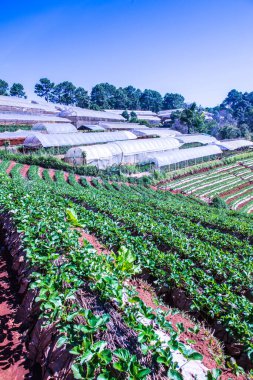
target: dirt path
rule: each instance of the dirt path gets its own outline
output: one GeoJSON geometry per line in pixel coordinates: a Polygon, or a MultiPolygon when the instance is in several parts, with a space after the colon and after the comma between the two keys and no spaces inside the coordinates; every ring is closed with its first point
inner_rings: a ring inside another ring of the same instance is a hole
{"type": "Polygon", "coordinates": [[[6,170],[6,173],[9,174],[12,169],[16,164],[16,162],[12,161],[11,161],[9,166],[6,170]]]}
{"type": "Polygon", "coordinates": [[[16,290],[13,285],[13,282],[10,276],[6,263],[4,250],[0,246],[0,380],[23,380],[29,372],[25,360],[25,346],[22,340],[22,335],[20,329],[20,325],[15,322],[15,318],[18,306],[17,298],[15,298],[16,290]]]}
{"type": "Polygon", "coordinates": [[[21,169],[20,172],[20,173],[23,177],[27,179],[27,174],[30,167],[30,165],[24,164],[21,169]]]}

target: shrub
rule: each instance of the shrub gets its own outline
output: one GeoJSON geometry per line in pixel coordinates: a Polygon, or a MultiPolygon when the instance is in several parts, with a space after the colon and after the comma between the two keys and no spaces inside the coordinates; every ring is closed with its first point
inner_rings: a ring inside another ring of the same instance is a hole
{"type": "Polygon", "coordinates": [[[228,209],[228,207],[225,201],[221,198],[217,196],[213,198],[212,201],[211,205],[214,207],[222,209],[228,209]]]}

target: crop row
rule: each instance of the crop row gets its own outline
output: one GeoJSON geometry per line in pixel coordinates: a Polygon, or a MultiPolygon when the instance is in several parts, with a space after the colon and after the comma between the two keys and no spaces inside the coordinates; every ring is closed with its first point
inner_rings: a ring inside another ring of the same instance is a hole
{"type": "MultiPolygon", "coordinates": [[[[9,213],[22,239],[22,244],[29,264],[34,270],[30,276],[31,288],[37,292],[36,301],[40,303],[41,316],[47,325],[55,325],[59,333],[58,346],[65,346],[73,356],[72,371],[76,379],[113,379],[115,375],[134,380],[146,378],[151,371],[157,371],[159,366],[167,369],[167,376],[173,379],[182,379],[182,375],[174,358],[175,352],[179,352],[185,359],[184,365],[189,360],[201,359],[201,355],[179,342],[178,335],[166,319],[163,311],[154,315],[151,309],[146,307],[138,297],[133,289],[126,285],[126,280],[140,270],[135,256],[130,250],[121,247],[116,255],[98,256],[93,247],[86,243],[81,246],[79,242],[80,234],[78,229],[83,227],[69,203],[54,191],[53,182],[47,171],[43,173],[45,180],[38,179],[37,167],[30,167],[28,174],[30,181],[22,179],[18,166],[10,172],[12,179],[2,173],[7,166],[1,164],[0,202],[1,210],[9,213]],[[128,349],[120,347],[111,348],[105,338],[111,318],[109,314],[98,315],[92,310],[80,307],[77,302],[76,295],[83,286],[89,286],[92,291],[97,292],[102,300],[116,304],[124,323],[137,335],[139,348],[139,356],[128,349]],[[161,331],[171,336],[165,341],[161,336],[161,331]]],[[[59,183],[64,177],[58,171],[56,177],[59,183]]]]}

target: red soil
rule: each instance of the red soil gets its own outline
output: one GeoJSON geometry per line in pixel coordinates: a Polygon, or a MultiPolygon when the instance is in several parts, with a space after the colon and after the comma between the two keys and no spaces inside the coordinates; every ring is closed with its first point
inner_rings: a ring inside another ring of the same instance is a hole
{"type": "Polygon", "coordinates": [[[69,173],[68,172],[64,172],[64,178],[67,183],[68,181],[69,173]]]}
{"type": "Polygon", "coordinates": [[[6,263],[1,253],[0,254],[0,380],[22,380],[29,371],[28,370],[24,359],[25,353],[25,346],[22,340],[22,335],[20,331],[20,325],[15,322],[15,318],[18,306],[18,302],[15,298],[15,291],[13,291],[9,274],[7,270],[6,263]]]}
{"type": "Polygon", "coordinates": [[[81,228],[77,228],[77,230],[81,233],[81,237],[79,238],[79,242],[82,246],[83,244],[83,240],[85,240],[89,242],[96,250],[99,255],[102,254],[110,254],[110,251],[103,246],[97,239],[94,235],[84,232],[81,228]]]}
{"type": "Polygon", "coordinates": [[[38,173],[39,177],[42,178],[43,178],[43,174],[44,168],[40,167],[39,166],[38,173]]]}
{"type": "Polygon", "coordinates": [[[238,190],[242,190],[242,189],[251,185],[253,183],[249,182],[245,182],[247,183],[242,184],[224,192],[220,193],[219,196],[222,197],[229,195],[231,195],[238,191],[238,190]]]}
{"type": "Polygon", "coordinates": [[[50,176],[52,180],[55,180],[55,170],[53,169],[49,169],[48,172],[49,172],[49,176],[50,176]]]}
{"type": "Polygon", "coordinates": [[[252,200],[252,199],[253,198],[249,199],[240,204],[236,209],[237,210],[239,210],[246,205],[252,200]]]}
{"type": "MultiPolygon", "coordinates": [[[[168,316],[167,320],[171,322],[173,327],[176,331],[177,329],[176,325],[181,322],[184,326],[185,330],[180,336],[180,341],[187,344],[191,345],[192,348],[203,355],[203,363],[208,369],[212,369],[217,368],[217,364],[214,359],[215,355],[217,357],[221,355],[221,348],[217,345],[216,340],[208,331],[203,328],[200,328],[199,332],[195,333],[187,330],[194,327],[194,323],[185,316],[178,314],[168,316]],[[194,343],[189,342],[189,340],[194,341],[194,343]]],[[[131,280],[127,283],[134,286],[141,300],[149,307],[155,310],[158,308],[164,311],[169,312],[169,308],[165,306],[158,305],[154,302],[154,298],[155,292],[149,284],[147,284],[141,280],[131,280]]],[[[236,380],[243,380],[246,378],[242,376],[237,376],[232,373],[231,370],[223,369],[222,371],[221,380],[229,380],[227,379],[236,380]]]]}
{"type": "MultiPolygon", "coordinates": [[[[232,199],[231,197],[229,200],[225,201],[229,204],[233,201],[237,199],[242,195],[240,194],[235,195],[232,199]]],[[[245,195],[252,192],[252,189],[250,189],[246,191],[242,194],[245,195]]]]}
{"type": "Polygon", "coordinates": [[[16,162],[12,161],[11,161],[9,166],[6,170],[6,173],[9,174],[12,169],[16,164],[16,162]]]}
{"type": "Polygon", "coordinates": [[[24,164],[20,171],[20,174],[25,178],[27,178],[27,173],[30,167],[30,165],[24,164]]]}

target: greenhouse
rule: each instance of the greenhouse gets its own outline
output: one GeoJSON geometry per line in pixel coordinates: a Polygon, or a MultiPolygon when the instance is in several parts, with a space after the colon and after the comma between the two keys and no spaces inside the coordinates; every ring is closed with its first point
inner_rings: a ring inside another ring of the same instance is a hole
{"type": "Polygon", "coordinates": [[[154,163],[157,168],[164,168],[166,167],[173,170],[177,168],[189,166],[204,161],[208,160],[212,158],[216,158],[222,154],[222,150],[218,146],[214,145],[206,145],[208,146],[190,148],[186,149],[179,149],[167,152],[157,153],[153,155],[149,154],[150,162],[154,163]],[[181,163],[184,165],[178,165],[181,163]]]}
{"type": "Polygon", "coordinates": [[[148,127],[146,126],[141,126],[140,124],[136,123],[131,123],[123,122],[119,123],[115,122],[100,122],[99,125],[105,129],[108,130],[132,130],[136,128],[148,129],[148,127]]]}
{"type": "Polygon", "coordinates": [[[54,115],[46,115],[38,114],[40,115],[33,114],[29,114],[9,113],[0,113],[0,125],[32,125],[38,123],[69,123],[69,120],[61,117],[58,117],[54,115]]]}
{"type": "Polygon", "coordinates": [[[43,134],[31,136],[27,137],[24,143],[24,147],[30,149],[34,149],[56,147],[87,145],[103,143],[112,141],[125,140],[129,140],[136,139],[136,136],[130,132],[126,131],[119,132],[105,132],[91,133],[87,133],[53,134],[43,134]]]}
{"type": "Polygon", "coordinates": [[[207,144],[216,143],[217,141],[218,140],[214,137],[206,134],[183,134],[181,135],[176,137],[181,143],[185,144],[196,143],[207,144]]]}
{"type": "Polygon", "coordinates": [[[132,130],[132,131],[136,136],[141,137],[149,137],[153,136],[164,137],[173,137],[181,135],[181,133],[177,131],[171,129],[165,128],[145,128],[147,129],[140,128],[137,128],[132,130]]]}
{"type": "Polygon", "coordinates": [[[33,131],[50,134],[57,133],[74,133],[78,132],[76,128],[73,124],[69,123],[37,123],[33,125],[32,130],[33,131]]]}
{"type": "Polygon", "coordinates": [[[244,148],[251,147],[253,146],[253,142],[248,140],[242,139],[236,139],[234,140],[223,140],[216,143],[217,147],[218,146],[223,150],[235,150],[244,148]]]}
{"type": "Polygon", "coordinates": [[[60,111],[57,111],[56,106],[52,103],[32,101],[23,98],[8,96],[0,96],[0,112],[6,112],[34,114],[56,114],[60,111]]]}
{"type": "Polygon", "coordinates": [[[80,131],[85,131],[98,132],[102,132],[106,130],[101,126],[99,125],[93,125],[85,124],[78,127],[79,132],[80,131]]]}
{"type": "Polygon", "coordinates": [[[155,139],[151,139],[128,141],[121,141],[100,145],[93,145],[86,147],[85,146],[69,149],[65,156],[65,161],[77,165],[83,164],[84,158],[87,164],[95,165],[99,168],[103,168],[114,165],[143,163],[147,161],[149,162],[149,154],[159,152],[165,152],[170,150],[179,148],[180,144],[176,139],[170,138],[159,138],[155,139]]]}

